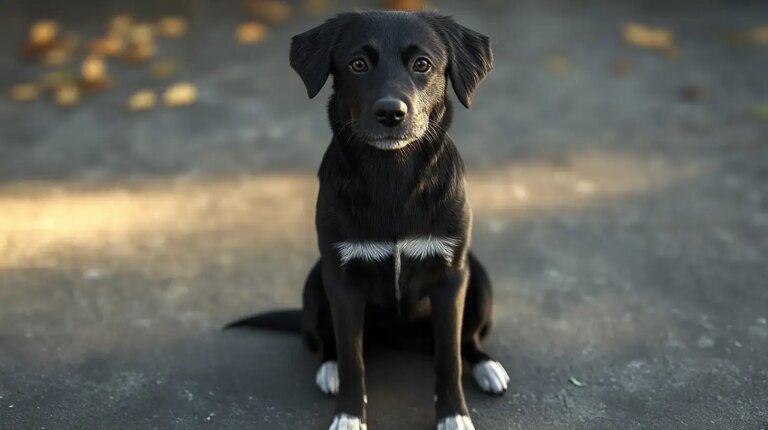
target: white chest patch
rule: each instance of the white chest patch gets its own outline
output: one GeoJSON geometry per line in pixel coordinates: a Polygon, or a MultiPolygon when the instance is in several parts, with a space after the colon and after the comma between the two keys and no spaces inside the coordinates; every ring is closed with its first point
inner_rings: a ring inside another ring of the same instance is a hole
{"type": "Polygon", "coordinates": [[[447,263],[453,259],[455,248],[459,243],[458,239],[447,237],[424,236],[404,239],[396,241],[364,241],[360,242],[344,241],[335,244],[342,266],[354,260],[361,260],[367,262],[379,262],[393,256],[395,293],[396,300],[400,302],[401,294],[399,281],[401,270],[401,259],[403,255],[416,260],[421,260],[431,257],[442,257],[447,263]]]}
{"type": "Polygon", "coordinates": [[[365,241],[359,242],[345,241],[336,243],[335,247],[339,253],[342,265],[346,264],[353,260],[362,260],[368,262],[378,262],[399,254],[415,259],[420,260],[430,257],[437,256],[449,261],[453,258],[454,250],[459,243],[457,239],[449,237],[424,236],[404,239],[397,241],[365,241]]]}

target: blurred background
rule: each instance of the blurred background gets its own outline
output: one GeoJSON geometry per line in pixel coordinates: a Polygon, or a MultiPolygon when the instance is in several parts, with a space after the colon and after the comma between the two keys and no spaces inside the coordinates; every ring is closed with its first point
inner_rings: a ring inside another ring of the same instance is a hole
{"type": "MultiPolygon", "coordinates": [[[[318,358],[304,350],[297,337],[266,333],[221,333],[219,327],[240,316],[269,309],[299,306],[303,278],[317,256],[313,218],[317,166],[331,136],[324,113],[330,85],[312,102],[288,63],[289,39],[341,10],[384,8],[437,10],[492,38],[495,69],[480,88],[469,111],[457,106],[451,133],[467,163],[469,195],[475,215],[473,246],[495,280],[496,328],[487,346],[513,376],[510,390],[504,398],[487,399],[466,379],[468,399],[478,429],[764,429],[768,421],[768,5],[765,1],[683,0],[572,0],[388,1],[296,0],[0,1],[0,429],[327,428],[334,403],[313,385],[318,358]]],[[[369,427],[376,430],[433,428],[431,359],[411,351],[368,351],[369,427]]]]}

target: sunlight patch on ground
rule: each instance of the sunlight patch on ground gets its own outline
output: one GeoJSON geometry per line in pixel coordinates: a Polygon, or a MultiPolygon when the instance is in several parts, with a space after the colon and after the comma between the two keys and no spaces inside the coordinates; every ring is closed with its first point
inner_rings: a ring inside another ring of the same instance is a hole
{"type": "MultiPolygon", "coordinates": [[[[161,249],[170,238],[204,235],[226,242],[242,242],[241,246],[254,247],[314,243],[314,205],[317,186],[315,175],[303,174],[271,174],[204,179],[158,179],[129,184],[119,183],[94,187],[76,183],[59,185],[38,182],[14,184],[0,189],[0,267],[49,266],[45,255],[66,252],[71,258],[79,252],[99,250],[118,256],[130,252],[137,245],[161,249]]],[[[477,217],[500,216],[514,219],[538,216],[551,211],[580,210],[605,200],[645,193],[693,178],[702,170],[694,165],[674,165],[661,160],[650,160],[630,154],[596,152],[573,155],[565,165],[540,162],[521,163],[468,174],[467,182],[472,209],[477,217]]]]}

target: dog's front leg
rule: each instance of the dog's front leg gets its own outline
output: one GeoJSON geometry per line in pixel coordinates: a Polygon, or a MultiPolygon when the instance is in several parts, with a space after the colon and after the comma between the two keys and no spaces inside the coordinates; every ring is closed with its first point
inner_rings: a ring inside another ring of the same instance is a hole
{"type": "Polygon", "coordinates": [[[437,430],[474,430],[467,408],[461,383],[462,373],[462,363],[460,353],[460,341],[464,306],[468,277],[466,269],[450,273],[441,281],[436,284],[430,295],[432,311],[435,348],[435,366],[436,380],[435,393],[437,424],[437,430]]]}
{"type": "Polygon", "coordinates": [[[363,337],[365,305],[366,301],[365,296],[357,289],[342,281],[330,281],[334,282],[326,287],[330,304],[336,341],[339,378],[339,389],[334,419],[329,430],[366,430],[366,413],[365,409],[366,397],[363,352],[363,337]]]}

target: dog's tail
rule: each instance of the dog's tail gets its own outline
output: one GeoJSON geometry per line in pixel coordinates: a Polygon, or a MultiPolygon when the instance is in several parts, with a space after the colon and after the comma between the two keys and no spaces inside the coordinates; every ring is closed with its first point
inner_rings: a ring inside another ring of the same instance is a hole
{"type": "Polygon", "coordinates": [[[301,325],[302,311],[299,309],[291,309],[289,310],[278,310],[254,315],[243,318],[230,323],[223,327],[224,330],[245,328],[250,329],[252,328],[286,332],[301,333],[301,325]]]}

